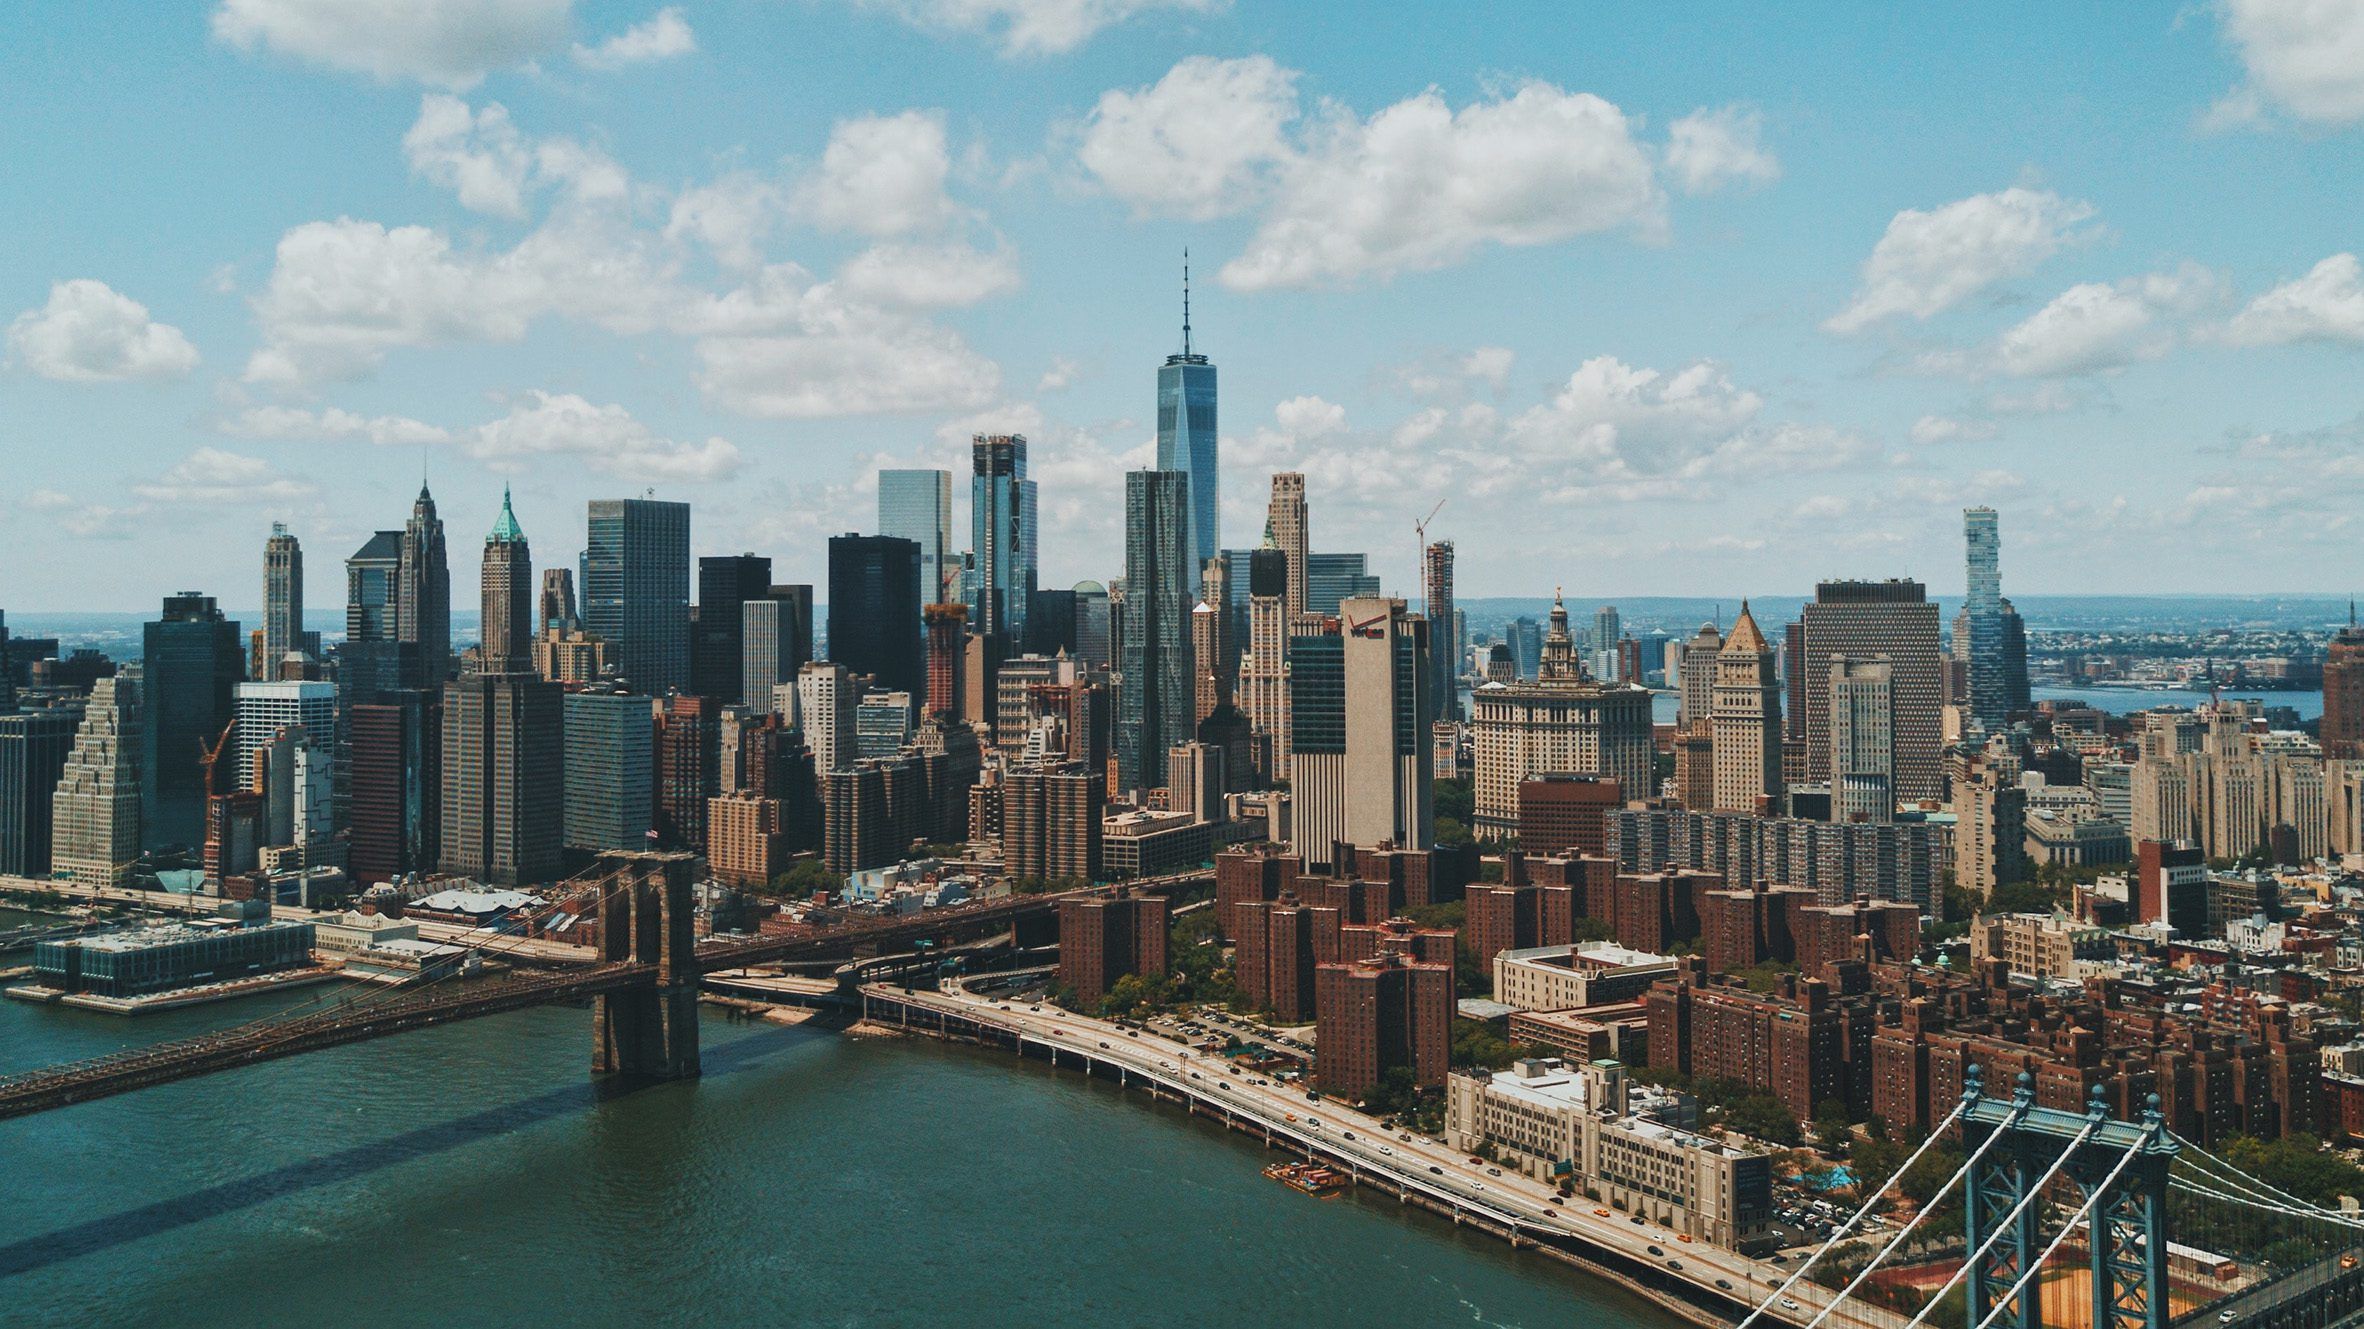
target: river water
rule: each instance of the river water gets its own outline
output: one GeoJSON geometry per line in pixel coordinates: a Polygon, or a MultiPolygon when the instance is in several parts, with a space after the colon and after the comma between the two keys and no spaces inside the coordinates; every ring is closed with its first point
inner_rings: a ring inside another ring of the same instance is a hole
{"type": "MultiPolygon", "coordinates": [[[[1307,1199],[1258,1175],[1269,1156],[1249,1140],[1102,1082],[996,1052],[909,1040],[858,1040],[822,1030],[704,1021],[707,1075],[699,1082],[603,1092],[587,1076],[589,1012],[549,1007],[337,1049],[0,1124],[0,1325],[421,1325],[1179,1326],[1584,1325],[1588,1329],[1674,1329],[1681,1322],[1617,1288],[1372,1196],[1307,1199]]],[[[0,1073],[258,1017],[307,993],[130,1019],[0,1002],[0,1073]]]]}

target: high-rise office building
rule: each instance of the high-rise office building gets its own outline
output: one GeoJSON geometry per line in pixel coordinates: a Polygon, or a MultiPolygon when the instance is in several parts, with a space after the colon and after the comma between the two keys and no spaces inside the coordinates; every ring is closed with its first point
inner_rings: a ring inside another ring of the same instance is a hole
{"type": "Polygon", "coordinates": [[[798,724],[813,755],[815,772],[822,774],[851,767],[856,757],[855,713],[859,692],[846,665],[831,661],[815,661],[802,666],[795,681],[798,724]]]}
{"type": "Polygon", "coordinates": [[[1287,778],[1289,747],[1288,674],[1288,644],[1293,631],[1286,609],[1288,566],[1285,553],[1268,541],[1267,547],[1251,552],[1247,562],[1248,604],[1246,641],[1239,672],[1238,705],[1250,724],[1255,772],[1265,782],[1287,778]]]}
{"type": "Polygon", "coordinates": [[[1481,833],[1504,837],[1518,832],[1520,784],[1539,776],[1589,774],[1614,778],[1623,798],[1647,798],[1655,793],[1650,693],[1636,685],[1599,682],[1586,676],[1580,667],[1564,600],[1555,593],[1533,681],[1490,683],[1472,692],[1473,814],[1481,833]]]}
{"type": "Polygon", "coordinates": [[[1098,581],[1080,581],[1073,589],[1075,621],[1075,649],[1073,653],[1080,667],[1087,672],[1103,672],[1113,667],[1111,601],[1108,588],[1098,581]]]}
{"type": "Polygon", "coordinates": [[[691,690],[720,704],[737,704],[744,695],[745,604],[766,595],[771,585],[772,559],[750,553],[698,558],[698,603],[693,615],[691,690]]]}
{"type": "Polygon", "coordinates": [[[813,656],[813,598],[810,584],[772,585],[760,597],[747,599],[742,606],[741,703],[760,712],[773,709],[774,690],[783,684],[792,685],[798,672],[813,656]]]}
{"type": "Polygon", "coordinates": [[[1182,350],[1167,357],[1158,374],[1156,469],[1183,474],[1188,493],[1192,571],[1215,556],[1219,546],[1219,445],[1217,423],[1217,369],[1206,356],[1192,352],[1187,254],[1184,258],[1182,350]]]}
{"type": "Polygon", "coordinates": [[[1309,865],[1331,865],[1336,844],[1427,849],[1433,842],[1433,793],[1426,746],[1435,713],[1427,621],[1407,612],[1401,599],[1353,598],[1341,604],[1336,633],[1297,636],[1290,646],[1294,847],[1309,865]]]}
{"type": "MultiPolygon", "coordinates": [[[[1905,578],[1880,581],[1831,581],[1818,584],[1816,598],[1804,606],[1800,620],[1800,648],[1787,663],[1794,679],[1828,681],[1833,657],[1864,659],[1884,656],[1891,666],[1896,798],[1909,801],[1939,798],[1943,791],[1940,714],[1943,680],[1938,607],[1927,599],[1922,584],[1905,578]]],[[[1804,723],[1796,728],[1808,746],[1803,775],[1806,780],[1829,780],[1831,773],[1828,687],[1803,686],[1804,723]]]]}
{"type": "Polygon", "coordinates": [[[252,771],[256,753],[283,729],[301,726],[315,741],[333,745],[339,710],[335,685],[321,681],[289,680],[269,682],[241,682],[234,686],[234,787],[243,787],[252,771]]]}
{"type": "Polygon", "coordinates": [[[0,712],[0,876],[47,879],[52,860],[53,796],[63,774],[85,708],[79,704],[58,704],[31,710],[0,712]]]}
{"type": "Polygon", "coordinates": [[[1981,506],[1964,510],[1967,578],[1964,605],[1958,620],[1953,653],[1965,666],[1968,679],[1968,712],[1983,728],[1991,731],[2003,727],[2010,710],[2005,679],[2003,629],[1999,566],[1999,517],[1994,509],[1981,506]]]}
{"type": "Polygon", "coordinates": [[[261,678],[277,678],[286,655],[303,650],[303,564],[300,544],[282,523],[274,523],[265,549],[265,606],[261,678]]]}
{"type": "Polygon", "coordinates": [[[962,718],[965,687],[967,605],[959,603],[935,603],[923,608],[926,683],[923,707],[925,716],[949,720],[962,718]]]}
{"type": "Polygon", "coordinates": [[[650,499],[594,500],[588,505],[587,546],[583,558],[583,616],[587,630],[605,639],[617,668],[633,690],[653,696],[690,688],[690,505],[650,499]]]}
{"type": "Polygon", "coordinates": [[[1368,598],[1381,596],[1380,579],[1367,571],[1367,555],[1360,553],[1314,553],[1307,556],[1307,613],[1318,616],[1336,615],[1343,601],[1350,598],[1368,598]]]}
{"type": "Polygon", "coordinates": [[[1702,623],[1694,635],[1681,644],[1678,678],[1670,681],[1679,692],[1678,728],[1686,732],[1706,730],[1712,712],[1713,694],[1716,678],[1716,662],[1723,645],[1723,634],[1714,622],[1702,623]]]}
{"type": "Polygon", "coordinates": [[[1465,661],[1454,597],[1455,545],[1449,540],[1428,543],[1424,550],[1423,581],[1424,611],[1430,625],[1436,680],[1433,688],[1439,719],[1458,720],[1463,716],[1459,695],[1459,680],[1465,661]]]}
{"type": "Polygon", "coordinates": [[[337,681],[347,708],[372,702],[381,693],[399,688],[418,674],[415,648],[406,648],[401,640],[400,613],[401,558],[406,534],[401,530],[378,531],[346,561],[346,605],[345,640],[338,653],[337,681]]]}
{"type": "Polygon", "coordinates": [[[845,534],[829,540],[828,657],[855,673],[870,676],[879,688],[924,695],[921,640],[922,579],[919,546],[906,538],[845,534]]]}
{"type": "Polygon", "coordinates": [[[399,652],[404,673],[396,685],[411,688],[438,689],[452,672],[450,581],[445,530],[430,492],[423,483],[399,540],[395,595],[395,640],[407,649],[399,652]]]}
{"type": "Polygon", "coordinates": [[[566,763],[562,838],[567,849],[582,851],[645,850],[653,823],[656,789],[655,725],[650,697],[603,687],[567,694],[563,705],[566,763]]]}
{"type": "Polygon", "coordinates": [[[433,871],[440,860],[442,692],[398,689],[380,693],[375,701],[350,707],[349,869],[355,882],[365,886],[413,873],[433,871]]]}
{"type": "Polygon", "coordinates": [[[721,790],[721,706],[700,696],[678,694],[665,698],[656,710],[655,753],[656,824],[659,841],[668,846],[696,850],[707,843],[707,802],[721,790]]]}
{"type": "Polygon", "coordinates": [[[1022,436],[976,435],[972,441],[972,538],[975,563],[971,591],[971,629],[980,635],[1006,637],[1013,646],[1023,639],[1037,577],[1037,523],[1035,482],[1028,478],[1027,442],[1022,436]]]}
{"type": "Polygon", "coordinates": [[[1163,786],[1167,750],[1194,735],[1194,674],[1189,619],[1196,602],[1197,575],[1191,547],[1188,477],[1169,471],[1136,471],[1126,476],[1126,594],[1119,668],[1122,676],[1117,742],[1120,783],[1130,792],[1163,786]]]}
{"type": "Polygon", "coordinates": [[[1621,617],[1615,605],[1603,605],[1596,610],[1591,646],[1592,668],[1595,675],[1606,681],[1640,682],[1640,680],[1626,678],[1619,672],[1620,662],[1618,647],[1622,638],[1621,617]]]}
{"type": "Polygon", "coordinates": [[[188,591],[165,599],[159,619],[146,624],[143,631],[142,744],[143,848],[201,845],[205,795],[201,765],[203,753],[232,718],[234,688],[243,676],[246,659],[239,624],[224,617],[212,597],[188,591]]]}
{"type": "Polygon", "coordinates": [[[1713,752],[1713,806],[1716,811],[1756,813],[1761,799],[1771,798],[1774,811],[1780,811],[1782,787],[1781,742],[1781,694],[1772,652],[1744,600],[1733,629],[1718,654],[1711,717],[1713,752]]]}
{"type": "Polygon", "coordinates": [[[487,674],[525,673],[531,670],[532,617],[536,593],[532,572],[529,546],[515,517],[509,491],[505,485],[501,511],[485,543],[481,565],[481,594],[482,616],[478,669],[487,674]]]}
{"type": "Polygon", "coordinates": [[[52,874],[83,886],[120,885],[141,855],[143,800],[141,790],[140,736],[143,732],[140,678],[128,672],[96,680],[52,800],[52,874]]]}
{"type": "MultiPolygon", "coordinates": [[[[525,662],[504,647],[500,654],[480,656],[480,668],[444,685],[442,742],[441,863],[443,870],[504,886],[550,881],[562,872],[564,731],[561,686],[526,670],[525,662]]],[[[533,593],[529,544],[506,502],[486,541],[483,621],[508,625],[498,635],[524,629],[533,593]]]]}
{"type": "Polygon", "coordinates": [[[2364,757],[2364,627],[2359,627],[2351,604],[2350,623],[2335,634],[2327,645],[2323,667],[2323,702],[2319,734],[2324,756],[2328,760],[2355,760],[2364,757]]]}
{"type": "Polygon", "coordinates": [[[542,574],[536,625],[537,632],[545,632],[553,628],[566,632],[579,631],[581,624],[573,570],[565,567],[546,568],[542,574]]]}
{"type": "Polygon", "coordinates": [[[1280,550],[1286,559],[1287,585],[1284,607],[1292,632],[1297,619],[1309,611],[1309,522],[1304,475],[1293,471],[1273,474],[1267,515],[1266,542],[1280,550]]]}
{"type": "Polygon", "coordinates": [[[919,546],[923,603],[933,604],[961,599],[961,557],[953,542],[951,472],[938,469],[882,469],[878,474],[878,511],[877,534],[910,540],[919,546]]]}
{"type": "Polygon", "coordinates": [[[1893,672],[1886,660],[1858,660],[1842,657],[1832,659],[1828,683],[1832,760],[1830,794],[1832,821],[1885,823],[1894,820],[1893,672]]]}

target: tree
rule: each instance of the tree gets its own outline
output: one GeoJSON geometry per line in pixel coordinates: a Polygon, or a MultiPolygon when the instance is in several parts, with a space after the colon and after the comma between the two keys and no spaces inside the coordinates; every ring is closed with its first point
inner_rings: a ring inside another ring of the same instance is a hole
{"type": "Polygon", "coordinates": [[[1833,1099],[1818,1104],[1815,1111],[1814,1124],[1816,1148],[1827,1157],[1842,1158],[1848,1155],[1853,1139],[1853,1124],[1849,1110],[1843,1102],[1833,1099]]]}
{"type": "Polygon", "coordinates": [[[833,894],[842,890],[846,883],[845,878],[830,871],[818,860],[808,859],[797,863],[786,872],[775,876],[769,885],[774,892],[794,896],[809,896],[817,892],[833,894]]]}
{"type": "Polygon", "coordinates": [[[1575,921],[1572,928],[1572,939],[1578,943],[1594,943],[1615,940],[1614,928],[1605,920],[1589,916],[1575,921]]]}
{"type": "Polygon", "coordinates": [[[1434,817],[1432,831],[1434,844],[1439,847],[1458,847],[1473,844],[1474,838],[1466,823],[1457,818],[1440,814],[1434,817]]]}
{"type": "Polygon", "coordinates": [[[1474,821],[1474,781],[1466,778],[1445,778],[1433,780],[1433,813],[1440,818],[1450,818],[1465,824],[1474,821]]]}
{"type": "Polygon", "coordinates": [[[1723,1119],[1726,1126],[1747,1136],[1790,1147],[1798,1145],[1803,1138],[1796,1118],[1778,1100],[1768,1094],[1751,1093],[1737,1098],[1725,1105],[1723,1119]]]}
{"type": "Polygon", "coordinates": [[[1456,1017],[1453,1022],[1450,1064],[1455,1067],[1477,1067],[1495,1070],[1508,1068],[1516,1054],[1510,1044],[1495,1032],[1488,1022],[1456,1017]]]}

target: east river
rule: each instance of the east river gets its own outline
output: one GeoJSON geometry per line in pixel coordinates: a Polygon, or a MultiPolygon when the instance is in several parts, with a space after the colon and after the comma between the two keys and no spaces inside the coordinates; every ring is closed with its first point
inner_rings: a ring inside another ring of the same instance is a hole
{"type": "MultiPolygon", "coordinates": [[[[501,1325],[1122,1326],[1507,1326],[1674,1329],[1682,1322],[1621,1290],[1370,1195],[1311,1200],[1260,1177],[1268,1155],[1249,1140],[1107,1084],[997,1052],[707,1018],[704,1079],[613,1093],[587,1077],[589,1012],[553,1007],[317,1053],[0,1124],[0,1325],[501,1325]]],[[[27,1069],[258,1017],[308,992],[133,1019],[0,1002],[0,1072],[27,1069]]]]}

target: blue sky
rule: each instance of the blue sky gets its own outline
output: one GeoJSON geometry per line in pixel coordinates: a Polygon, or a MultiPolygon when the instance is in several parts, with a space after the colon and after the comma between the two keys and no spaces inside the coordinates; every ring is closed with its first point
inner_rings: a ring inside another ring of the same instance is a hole
{"type": "Polygon", "coordinates": [[[1463,594],[1794,593],[1819,576],[1913,574],[1958,590],[1960,506],[2001,508],[2010,591],[2348,590],[2364,469],[2364,0],[2236,0],[2187,6],[1997,6],[1904,16],[1885,6],[1489,5],[1478,11],[1200,0],[221,1],[167,8],[49,5],[14,16],[0,59],[8,259],[0,263],[0,608],[138,609],[187,586],[258,604],[262,537],[282,519],[305,541],[315,609],[339,603],[342,557],[403,514],[424,465],[452,528],[460,587],[506,482],[541,563],[572,562],[588,498],[656,491],[694,503],[697,552],[769,552],[786,580],[820,580],[826,534],[871,526],[878,465],[964,466],[971,431],[1028,433],[1043,492],[1045,585],[1118,572],[1121,472],[1148,463],[1155,365],[1178,341],[1178,255],[1194,253],[1198,346],[1222,367],[1226,544],[1253,542],[1270,471],[1307,471],[1317,548],[1367,550],[1392,588],[1408,588],[1416,518],[1445,497],[1431,533],[1458,541],[1463,594]]]}

